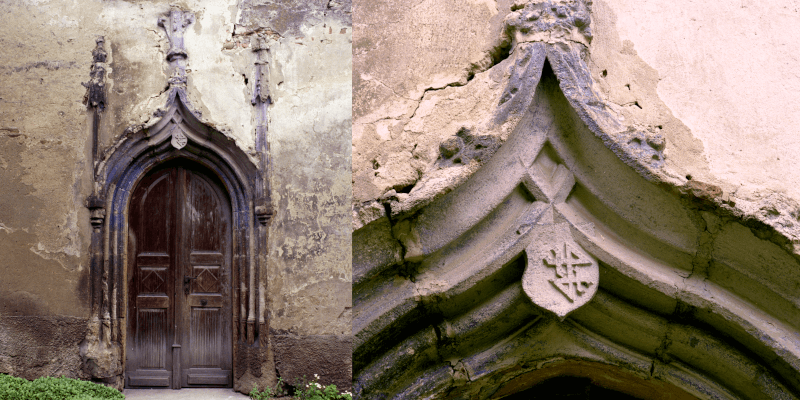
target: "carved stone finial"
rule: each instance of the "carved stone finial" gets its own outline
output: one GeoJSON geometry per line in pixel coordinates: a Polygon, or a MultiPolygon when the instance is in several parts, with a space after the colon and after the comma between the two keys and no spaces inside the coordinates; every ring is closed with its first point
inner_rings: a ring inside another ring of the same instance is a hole
{"type": "Polygon", "coordinates": [[[107,58],[107,53],[104,48],[104,37],[102,35],[96,39],[96,48],[92,51],[93,59],[90,75],[90,81],[81,84],[88,89],[84,98],[84,104],[100,111],[104,111],[106,100],[104,86],[105,70],[104,65],[107,58]]]}
{"type": "Polygon", "coordinates": [[[172,85],[180,85],[186,83],[185,70],[185,63],[188,56],[184,46],[184,35],[186,27],[194,21],[194,14],[188,11],[184,11],[179,9],[172,9],[168,16],[162,16],[158,22],[159,26],[163,27],[170,42],[170,46],[166,58],[173,70],[168,82],[172,85]]]}
{"type": "Polygon", "coordinates": [[[159,26],[163,27],[170,42],[170,48],[167,54],[167,60],[171,62],[178,57],[186,58],[187,56],[184,46],[184,38],[185,28],[194,21],[194,15],[190,12],[177,9],[171,9],[169,16],[162,16],[158,22],[159,26]]]}
{"type": "Polygon", "coordinates": [[[579,0],[518,0],[513,3],[511,8],[512,12],[505,18],[506,31],[514,42],[552,42],[568,40],[582,43],[588,46],[592,38],[590,22],[591,1],[579,0]]]}
{"type": "Polygon", "coordinates": [[[262,35],[258,35],[253,37],[251,45],[253,50],[256,54],[255,80],[253,88],[253,96],[250,102],[254,105],[259,102],[269,104],[271,101],[268,82],[269,82],[269,64],[267,60],[269,51],[266,38],[262,35]]]}
{"type": "Polygon", "coordinates": [[[265,50],[269,50],[269,46],[267,45],[267,41],[265,36],[261,34],[257,34],[252,37],[251,42],[251,46],[253,51],[259,54],[259,51],[265,50]]]}

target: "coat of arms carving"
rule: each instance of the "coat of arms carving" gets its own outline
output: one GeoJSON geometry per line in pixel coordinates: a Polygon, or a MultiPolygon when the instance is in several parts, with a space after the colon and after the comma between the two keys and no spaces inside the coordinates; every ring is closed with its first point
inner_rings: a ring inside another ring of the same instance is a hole
{"type": "Polygon", "coordinates": [[[523,277],[523,289],[535,304],[554,313],[563,319],[569,313],[590,301],[596,292],[599,281],[599,267],[596,259],[581,248],[573,239],[567,223],[548,225],[540,225],[536,227],[531,244],[526,248],[528,264],[523,277]]]}
{"type": "Polygon", "coordinates": [[[182,149],[187,144],[188,140],[186,136],[181,130],[176,128],[177,129],[173,129],[171,143],[176,149],[182,149]]]}

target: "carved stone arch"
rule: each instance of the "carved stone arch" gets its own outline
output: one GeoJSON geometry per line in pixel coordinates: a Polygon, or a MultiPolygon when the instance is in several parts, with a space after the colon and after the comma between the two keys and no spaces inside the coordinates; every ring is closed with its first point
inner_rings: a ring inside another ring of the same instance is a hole
{"type": "Polygon", "coordinates": [[[265,189],[264,175],[257,165],[228,137],[201,122],[191,108],[183,87],[172,87],[160,118],[151,125],[125,133],[96,166],[96,193],[88,201],[94,227],[92,253],[93,323],[88,336],[84,358],[94,377],[118,383],[124,369],[125,316],[127,299],[125,277],[129,262],[127,240],[129,205],[134,187],[149,171],[173,160],[184,159],[200,165],[215,175],[229,198],[231,207],[232,255],[233,339],[234,383],[250,366],[246,360],[255,360],[249,353],[265,354],[268,331],[265,306],[266,287],[267,221],[271,213],[270,195],[265,189]],[[103,363],[96,361],[104,357],[103,363]]]}
{"type": "MultiPolygon", "coordinates": [[[[365,398],[499,399],[530,387],[554,365],[594,365],[590,375],[603,373],[634,385],[639,380],[669,388],[685,398],[800,398],[800,309],[795,301],[800,293],[799,263],[785,248],[758,238],[744,222],[710,201],[687,194],[662,182],[654,172],[664,164],[664,140],[646,132],[625,130],[616,113],[594,91],[582,44],[564,41],[554,43],[515,41],[510,58],[494,68],[508,68],[509,77],[493,115],[497,121],[519,118],[513,132],[492,157],[455,189],[415,208],[386,199],[387,214],[354,232],[354,375],[356,395],[365,398]],[[588,268],[597,267],[597,275],[562,281],[557,268],[588,268]]],[[[531,2],[514,15],[549,6],[552,2],[531,2]]],[[[536,17],[508,22],[535,23],[536,17]]],[[[570,375],[570,366],[557,374],[570,375]]]]}

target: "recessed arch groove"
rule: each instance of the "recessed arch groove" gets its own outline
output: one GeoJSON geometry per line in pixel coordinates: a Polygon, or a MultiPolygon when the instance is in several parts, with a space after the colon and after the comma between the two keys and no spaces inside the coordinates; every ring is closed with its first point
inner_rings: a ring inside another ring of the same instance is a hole
{"type": "Polygon", "coordinates": [[[664,157],[637,158],[611,136],[625,134],[616,116],[591,89],[591,78],[577,44],[519,44],[510,57],[527,60],[511,76],[530,74],[531,90],[509,91],[509,101],[525,103],[525,114],[500,149],[462,185],[410,214],[392,215],[391,226],[407,250],[404,260],[365,257],[362,269],[381,271],[358,283],[354,293],[354,374],[356,394],[366,397],[401,398],[492,399],[526,390],[547,377],[585,372],[584,376],[613,373],[636,385],[654,385],[687,398],[800,398],[800,339],[796,303],[800,264],[781,248],[756,238],[741,222],[707,208],[700,209],[659,184],[648,168],[658,168],[664,157]],[[522,295],[530,263],[550,260],[536,252],[543,227],[560,226],[555,237],[567,248],[574,245],[598,263],[599,280],[591,300],[562,316],[522,295]],[[415,262],[414,280],[396,274],[392,266],[415,262]],[[525,269],[521,279],[495,279],[514,268],[525,269]],[[527,206],[516,205],[506,214],[503,208],[518,198],[527,198],[527,206]],[[780,268],[774,272],[760,259],[773,260],[780,268]],[[500,329],[498,320],[510,323],[500,329]]]}

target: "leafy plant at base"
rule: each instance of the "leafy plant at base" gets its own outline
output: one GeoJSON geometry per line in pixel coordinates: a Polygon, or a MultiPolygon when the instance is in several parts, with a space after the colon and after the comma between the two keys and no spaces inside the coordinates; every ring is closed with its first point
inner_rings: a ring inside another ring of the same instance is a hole
{"type": "Polygon", "coordinates": [[[124,396],[115,389],[94,383],[63,377],[58,378],[52,377],[41,377],[33,381],[4,374],[0,374],[0,400],[99,400],[114,399],[123,400],[124,396]]]}
{"type": "Polygon", "coordinates": [[[324,386],[318,382],[319,378],[319,375],[315,374],[315,379],[304,384],[298,384],[295,389],[293,399],[298,400],[352,400],[352,393],[345,391],[340,393],[336,385],[331,384],[331,385],[324,386]]]}
{"type": "Polygon", "coordinates": [[[287,394],[283,387],[284,387],[284,382],[282,378],[278,376],[278,380],[276,384],[274,389],[268,386],[263,391],[259,391],[257,385],[252,389],[248,395],[255,400],[268,400],[275,397],[281,397],[287,394]]]}
{"type": "Polygon", "coordinates": [[[259,391],[256,384],[248,394],[249,397],[255,400],[268,400],[274,397],[271,386],[266,388],[265,387],[264,391],[259,391]]]}
{"type": "MultiPolygon", "coordinates": [[[[309,382],[304,379],[298,379],[293,389],[292,399],[297,400],[352,400],[352,394],[349,392],[340,392],[335,385],[324,386],[318,382],[320,376],[315,373],[315,379],[309,382]]],[[[270,387],[265,388],[264,391],[258,391],[256,386],[248,395],[255,400],[268,400],[273,398],[285,396],[289,394],[285,388],[285,383],[280,376],[274,389],[270,387]]]]}

